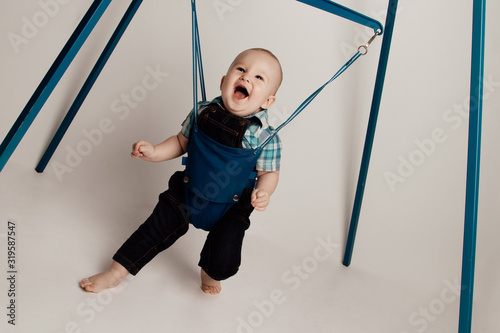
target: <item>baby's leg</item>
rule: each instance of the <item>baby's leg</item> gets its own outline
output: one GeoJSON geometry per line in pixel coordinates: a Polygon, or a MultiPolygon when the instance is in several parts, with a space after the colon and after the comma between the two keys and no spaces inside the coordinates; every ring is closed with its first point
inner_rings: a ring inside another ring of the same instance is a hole
{"type": "Polygon", "coordinates": [[[94,275],[88,278],[83,279],[80,283],[81,288],[88,292],[98,293],[106,289],[110,288],[117,287],[120,283],[129,273],[124,267],[115,261],[113,261],[110,267],[107,271],[94,275]]]}
{"type": "Polygon", "coordinates": [[[215,280],[210,277],[202,268],[201,271],[201,280],[202,284],[201,287],[204,293],[215,295],[220,293],[221,291],[221,285],[220,281],[215,280]]]}
{"type": "Polygon", "coordinates": [[[214,294],[219,294],[221,290],[221,285],[220,281],[224,280],[236,274],[241,263],[241,258],[242,244],[245,232],[249,225],[249,221],[244,219],[231,217],[226,215],[218,222],[214,225],[208,235],[203,249],[201,253],[199,265],[202,269],[201,271],[202,289],[205,293],[214,294]]]}

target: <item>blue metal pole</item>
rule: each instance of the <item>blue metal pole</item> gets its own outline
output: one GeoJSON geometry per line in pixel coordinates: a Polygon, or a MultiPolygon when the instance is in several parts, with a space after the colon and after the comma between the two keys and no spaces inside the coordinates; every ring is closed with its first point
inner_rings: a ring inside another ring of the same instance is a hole
{"type": "Polygon", "coordinates": [[[25,107],[0,146],[0,171],[1,171],[27,131],[51,93],[89,35],[112,0],[95,0],[69,39],[28,102],[25,107]]]}
{"type": "Polygon", "coordinates": [[[119,41],[142,2],[142,0],[133,0],[114,32],[85,82],[66,115],[54,136],[35,170],[38,172],[43,172],[63,137],[69,127],[84,101],[119,41]]]}
{"type": "Polygon", "coordinates": [[[481,133],[484,72],[485,15],[486,0],[474,0],[471,70],[469,127],[467,171],[465,212],[463,253],[459,326],[459,333],[470,333],[472,325],[473,291],[474,281],[478,205],[479,185],[481,133]]]}
{"type": "Polygon", "coordinates": [[[387,66],[398,2],[398,0],[390,0],[389,2],[386,20],[384,37],[383,38],[373,97],[367,130],[359,175],[349,230],[343,262],[344,266],[349,266],[351,261],[354,244],[359,218],[367,175],[373,143],[378,115],[380,107],[381,99],[387,66]]]}
{"type": "Polygon", "coordinates": [[[376,20],[362,14],[351,9],[334,2],[330,0],[296,0],[298,1],[328,12],[352,21],[372,28],[376,33],[379,29],[380,33],[378,34],[382,34],[384,29],[382,24],[376,20]]]}

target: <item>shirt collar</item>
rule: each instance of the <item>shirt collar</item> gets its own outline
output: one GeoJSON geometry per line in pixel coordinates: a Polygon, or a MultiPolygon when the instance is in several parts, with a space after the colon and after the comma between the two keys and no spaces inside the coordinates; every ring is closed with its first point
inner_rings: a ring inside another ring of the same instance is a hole
{"type": "MultiPolygon", "coordinates": [[[[260,127],[273,129],[269,124],[267,108],[262,110],[254,114],[249,115],[243,118],[249,119],[254,118],[251,120],[256,120],[256,122],[260,127]]],[[[221,96],[219,96],[215,98],[209,103],[217,103],[223,107],[224,107],[223,101],[221,96]]]]}
{"type": "Polygon", "coordinates": [[[264,109],[254,114],[250,115],[246,117],[247,119],[252,118],[256,120],[256,121],[260,126],[261,127],[269,127],[268,118],[268,114],[267,109],[264,109]]]}

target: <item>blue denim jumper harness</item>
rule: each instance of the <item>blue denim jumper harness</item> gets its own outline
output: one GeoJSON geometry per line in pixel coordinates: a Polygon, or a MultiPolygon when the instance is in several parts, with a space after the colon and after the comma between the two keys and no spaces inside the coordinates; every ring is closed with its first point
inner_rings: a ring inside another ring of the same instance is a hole
{"type": "Polygon", "coordinates": [[[113,259],[127,269],[132,275],[136,274],[159,253],[168,248],[187,232],[190,224],[202,229],[209,230],[206,241],[200,254],[199,266],[214,279],[223,280],[235,274],[241,263],[241,253],[244,234],[250,225],[250,215],[253,210],[250,200],[252,190],[255,184],[255,174],[253,170],[258,153],[254,155],[255,150],[239,148],[248,126],[254,122],[261,124],[258,118],[242,118],[234,115],[216,103],[211,103],[201,110],[197,120],[197,132],[191,128],[188,160],[190,160],[187,170],[175,172],[170,178],[167,190],[160,194],[158,203],[149,217],[127,240],[114,255],[113,259]],[[240,163],[238,157],[242,157],[245,167],[240,163]],[[205,168],[209,165],[218,164],[218,167],[205,168]],[[191,149],[198,147],[198,154],[191,149]],[[226,159],[220,157],[221,150],[226,159]],[[209,149],[215,149],[208,156],[209,149]],[[239,182],[234,179],[239,178],[239,182]]]}
{"type": "Polygon", "coordinates": [[[218,103],[213,103],[202,109],[199,116],[194,115],[193,124],[189,138],[188,149],[188,154],[183,162],[186,166],[184,180],[187,212],[190,223],[197,228],[210,231],[213,225],[236,203],[240,200],[242,193],[245,188],[253,189],[255,186],[257,173],[255,167],[264,144],[254,149],[247,149],[228,146],[213,138],[218,134],[211,132],[211,136],[207,135],[198,123],[206,120],[212,114],[225,118],[229,117],[244,127],[241,131],[242,136],[250,124],[251,120],[233,115],[218,103]]]}

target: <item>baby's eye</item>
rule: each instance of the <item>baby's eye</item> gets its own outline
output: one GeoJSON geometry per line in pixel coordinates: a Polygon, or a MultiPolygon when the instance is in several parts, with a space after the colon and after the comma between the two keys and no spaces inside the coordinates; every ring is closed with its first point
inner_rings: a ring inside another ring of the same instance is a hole
{"type": "Polygon", "coordinates": [[[262,76],[258,75],[254,76],[259,80],[265,81],[264,80],[264,78],[262,76]]]}
{"type": "Polygon", "coordinates": [[[245,72],[245,69],[241,67],[237,67],[236,70],[243,73],[245,72]]]}

